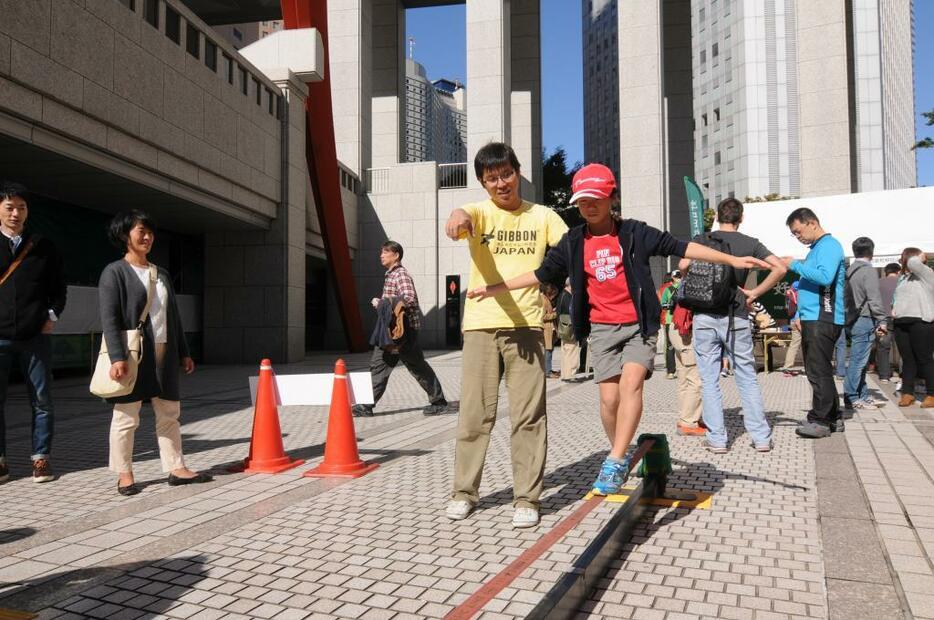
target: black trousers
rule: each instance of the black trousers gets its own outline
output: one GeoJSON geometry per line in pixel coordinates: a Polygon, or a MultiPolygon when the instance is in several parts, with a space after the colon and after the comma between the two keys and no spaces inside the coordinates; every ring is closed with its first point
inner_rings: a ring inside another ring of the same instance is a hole
{"type": "Polygon", "coordinates": [[[370,369],[372,380],[374,400],[374,406],[380,399],[385,391],[390,375],[400,360],[425,391],[431,404],[439,404],[444,402],[445,398],[439,381],[435,373],[426,360],[418,342],[418,332],[411,329],[409,337],[399,351],[393,353],[387,352],[379,348],[374,348],[370,362],[370,369]]]}
{"type": "Polygon", "coordinates": [[[805,372],[812,389],[812,406],[807,416],[808,421],[828,426],[840,417],[839,398],[834,379],[833,361],[836,343],[843,328],[839,325],[818,321],[801,321],[802,346],[805,363],[805,372]]]}
{"type": "Polygon", "coordinates": [[[934,322],[925,322],[918,320],[909,322],[895,321],[895,340],[902,359],[902,394],[914,395],[915,391],[915,380],[920,378],[926,381],[926,394],[934,397],[934,322]]]}

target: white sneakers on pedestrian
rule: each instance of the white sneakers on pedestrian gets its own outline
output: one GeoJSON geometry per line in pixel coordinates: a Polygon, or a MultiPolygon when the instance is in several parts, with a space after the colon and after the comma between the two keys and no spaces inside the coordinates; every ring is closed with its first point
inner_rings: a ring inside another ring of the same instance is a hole
{"type": "Polygon", "coordinates": [[[474,507],[468,501],[460,500],[451,500],[448,504],[446,510],[446,517],[452,520],[463,520],[472,512],[474,507]]]}
{"type": "MultiPolygon", "coordinates": [[[[512,523],[513,527],[520,528],[528,528],[536,526],[539,522],[539,513],[537,509],[528,507],[517,507],[514,512],[512,523]]],[[[470,502],[462,500],[451,500],[447,505],[445,513],[447,518],[454,520],[463,520],[473,512],[474,507],[470,502]]]]}
{"type": "Polygon", "coordinates": [[[528,507],[516,507],[512,521],[513,528],[528,528],[536,526],[539,522],[539,513],[537,509],[528,507]]]}

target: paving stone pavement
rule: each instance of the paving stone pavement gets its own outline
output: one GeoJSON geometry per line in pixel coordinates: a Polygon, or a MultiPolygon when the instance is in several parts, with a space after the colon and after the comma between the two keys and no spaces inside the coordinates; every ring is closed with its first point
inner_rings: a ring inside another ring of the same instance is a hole
{"type": "MultiPolygon", "coordinates": [[[[86,379],[67,378],[55,383],[58,409],[54,463],[62,478],[50,484],[32,485],[26,470],[29,426],[24,399],[14,385],[8,408],[8,447],[14,479],[0,488],[0,607],[40,611],[40,618],[376,618],[443,617],[580,504],[608,447],[598,417],[594,384],[548,381],[549,448],[541,526],[528,531],[511,528],[511,470],[505,393],[490,446],[478,510],[466,521],[452,522],[442,516],[451,481],[456,415],[423,417],[424,394],[403,368],[394,374],[375,417],[355,420],[362,458],[381,462],[381,468],[357,481],[302,478],[322,458],[328,409],[322,407],[283,407],[280,416],[286,450],[308,463],[278,475],[230,474],[224,466],[247,455],[252,416],[246,379],[255,367],[204,367],[183,383],[183,440],[188,466],[215,471],[216,482],[196,487],[168,487],[159,466],[151,416],[145,416],[136,440],[135,470],[144,492],[130,499],[115,494],[115,476],[105,469],[109,410],[84,393],[86,379]]],[[[816,465],[832,444],[799,440],[793,430],[810,401],[805,377],[760,375],[766,407],[775,426],[775,449],[766,455],[753,451],[744,432],[732,380],[723,381],[731,450],[723,456],[704,452],[699,439],[675,436],[675,383],[657,372],[645,387],[646,412],[639,432],[667,432],[676,469],[668,485],[714,493],[711,510],[653,508],[640,523],[624,554],[582,610],[583,617],[694,618],[860,617],[835,613],[836,599],[828,594],[828,570],[839,558],[825,557],[821,522],[835,504],[819,484],[816,465]]],[[[907,415],[890,405],[877,412],[860,412],[836,444],[854,464],[867,505],[865,522],[879,542],[881,578],[860,585],[889,587],[900,613],[934,618],[934,510],[932,446],[907,415]]],[[[483,608],[482,618],[524,618],[618,508],[604,503],[483,608]]],[[[460,352],[443,352],[430,357],[450,402],[459,399],[460,352]]],[[[330,371],[335,356],[321,355],[302,364],[276,368],[279,373],[330,371]]],[[[351,370],[365,368],[367,355],[346,356],[351,370]]],[[[859,609],[874,618],[872,597],[859,609]]]]}

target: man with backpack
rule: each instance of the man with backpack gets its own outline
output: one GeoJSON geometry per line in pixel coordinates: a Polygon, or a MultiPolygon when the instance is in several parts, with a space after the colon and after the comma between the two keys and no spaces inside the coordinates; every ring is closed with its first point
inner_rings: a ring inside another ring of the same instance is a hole
{"type": "Polygon", "coordinates": [[[845,273],[844,254],[841,244],[821,227],[819,220],[813,211],[807,208],[800,208],[793,211],[786,220],[786,224],[798,241],[811,247],[807,257],[802,261],[787,257],[782,259],[790,270],[800,275],[798,306],[806,375],[812,388],[812,407],[805,420],[798,425],[796,432],[800,437],[813,438],[828,437],[833,431],[843,431],[843,422],[840,416],[837,390],[834,382],[832,361],[835,345],[843,328],[844,318],[844,289],[845,273]]]}
{"type": "Polygon", "coordinates": [[[738,232],[743,216],[743,204],[735,198],[726,198],[717,207],[718,231],[697,236],[693,241],[735,256],[751,256],[765,261],[770,267],[770,274],[755,288],[748,290],[741,288],[748,276],[748,270],[735,270],[730,267],[681,259],[680,268],[687,271],[679,290],[679,303],[693,310],[693,345],[702,382],[704,424],[707,428],[705,447],[713,453],[725,453],[727,449],[727,434],[724,426],[720,377],[721,359],[724,351],[732,352],[736,382],[742,400],[745,426],[756,450],[766,452],[771,451],[771,430],[765,416],[763,399],[757,381],[752,333],[748,316],[748,307],[783,278],[787,270],[780,260],[756,239],[738,232]]]}
{"type": "Polygon", "coordinates": [[[877,274],[872,265],[874,242],[866,237],[860,237],[853,241],[852,246],[854,258],[846,273],[844,294],[846,317],[846,332],[851,344],[851,354],[844,381],[844,409],[875,409],[879,405],[872,398],[865,380],[866,370],[876,331],[884,334],[887,329],[886,319],[887,315],[882,301],[877,274]]]}

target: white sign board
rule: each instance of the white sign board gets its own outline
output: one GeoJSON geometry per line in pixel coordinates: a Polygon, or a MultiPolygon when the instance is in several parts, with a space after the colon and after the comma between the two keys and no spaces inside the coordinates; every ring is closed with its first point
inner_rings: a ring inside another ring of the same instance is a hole
{"type": "MultiPolygon", "coordinates": [[[[274,375],[274,382],[276,390],[276,404],[280,406],[302,405],[309,406],[330,405],[333,388],[334,378],[334,373],[274,375]]],[[[350,404],[374,404],[371,376],[369,372],[353,372],[348,374],[350,381],[348,385],[350,404]]],[[[250,384],[251,402],[255,404],[258,377],[252,375],[249,379],[250,384]]]]}

